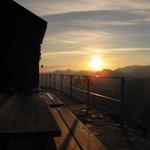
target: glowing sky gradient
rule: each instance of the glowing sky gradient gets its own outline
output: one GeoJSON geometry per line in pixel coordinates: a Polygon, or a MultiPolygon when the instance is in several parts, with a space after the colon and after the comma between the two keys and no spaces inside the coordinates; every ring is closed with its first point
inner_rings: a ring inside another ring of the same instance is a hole
{"type": "Polygon", "coordinates": [[[51,70],[61,69],[65,69],[70,68],[76,70],[90,70],[90,63],[94,55],[102,58],[105,63],[104,67],[114,69],[119,67],[123,67],[129,65],[150,65],[150,0],[82,0],[18,0],[14,0],[31,11],[40,16],[44,19],[48,21],[48,26],[47,30],[42,46],[42,58],[40,63],[42,64],[51,70]]]}

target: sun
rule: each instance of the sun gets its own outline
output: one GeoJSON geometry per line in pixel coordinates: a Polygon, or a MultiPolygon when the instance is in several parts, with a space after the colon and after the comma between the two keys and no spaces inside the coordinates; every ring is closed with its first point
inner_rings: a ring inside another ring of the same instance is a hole
{"type": "Polygon", "coordinates": [[[92,70],[98,71],[96,70],[101,70],[103,68],[104,64],[103,60],[99,57],[97,56],[93,57],[93,58],[90,63],[90,67],[92,68],[92,70]]]}

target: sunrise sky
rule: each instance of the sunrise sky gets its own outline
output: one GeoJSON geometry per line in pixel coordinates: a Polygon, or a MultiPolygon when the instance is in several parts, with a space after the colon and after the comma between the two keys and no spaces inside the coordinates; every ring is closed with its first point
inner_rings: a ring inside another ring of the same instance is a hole
{"type": "Polygon", "coordinates": [[[43,67],[50,70],[62,69],[85,70],[93,70],[94,66],[91,65],[94,58],[99,59],[102,64],[98,69],[107,68],[113,69],[130,65],[150,65],[150,0],[14,0],[23,6],[44,19],[48,22],[48,26],[42,46],[42,58],[40,64],[45,66],[43,67]]]}

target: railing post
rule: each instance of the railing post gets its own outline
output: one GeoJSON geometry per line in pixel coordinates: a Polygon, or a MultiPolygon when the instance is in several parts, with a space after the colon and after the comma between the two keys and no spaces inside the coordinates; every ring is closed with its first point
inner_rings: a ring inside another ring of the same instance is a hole
{"type": "Polygon", "coordinates": [[[121,124],[123,127],[124,123],[124,81],[125,83],[124,78],[123,76],[121,79],[121,124]]]}
{"type": "Polygon", "coordinates": [[[60,77],[60,90],[62,93],[62,82],[63,74],[61,74],[60,77]]]}
{"type": "Polygon", "coordinates": [[[45,73],[45,86],[47,90],[47,73],[45,73]]]}
{"type": "Polygon", "coordinates": [[[54,73],[54,89],[56,89],[56,75],[54,73]]]}
{"type": "Polygon", "coordinates": [[[87,114],[88,114],[90,107],[90,92],[89,94],[90,90],[90,80],[88,75],[87,78],[87,114]]]}
{"type": "Polygon", "coordinates": [[[49,74],[49,79],[50,89],[52,87],[51,84],[51,74],[49,74]]]}
{"type": "MultiPolygon", "coordinates": [[[[95,108],[95,94],[93,97],[93,108],[95,108]]],[[[94,94],[95,92],[95,86],[94,88],[94,94]]]]}
{"type": "Polygon", "coordinates": [[[39,90],[41,87],[41,83],[42,79],[41,76],[41,72],[39,75],[39,90]]]}
{"type": "Polygon", "coordinates": [[[73,75],[70,75],[70,95],[72,98],[72,83],[73,75]]]}

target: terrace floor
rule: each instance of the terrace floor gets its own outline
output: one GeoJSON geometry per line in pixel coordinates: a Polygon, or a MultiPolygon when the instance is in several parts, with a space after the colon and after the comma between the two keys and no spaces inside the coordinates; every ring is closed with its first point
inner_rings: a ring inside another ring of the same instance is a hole
{"type": "Polygon", "coordinates": [[[150,150],[150,137],[146,138],[144,138],[141,136],[140,135],[141,132],[139,132],[139,134],[132,129],[126,126],[122,127],[120,125],[118,118],[117,118],[113,116],[109,113],[106,113],[95,108],[91,108],[88,114],[88,117],[86,114],[86,105],[84,104],[82,104],[77,101],[72,99],[72,100],[67,96],[57,91],[53,91],[53,90],[49,92],[52,92],[62,101],[67,105],[78,118],[79,119],[89,128],[92,132],[104,145],[104,146],[108,148],[108,150],[150,150]]]}

